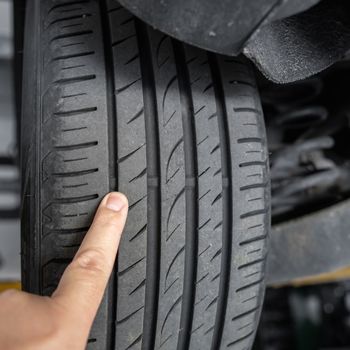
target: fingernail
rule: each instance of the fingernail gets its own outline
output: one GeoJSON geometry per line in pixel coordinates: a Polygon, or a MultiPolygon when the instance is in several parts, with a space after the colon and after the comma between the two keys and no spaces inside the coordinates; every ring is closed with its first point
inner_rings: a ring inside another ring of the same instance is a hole
{"type": "Polygon", "coordinates": [[[123,195],[122,195],[118,193],[114,192],[110,194],[107,200],[106,207],[110,209],[118,212],[122,210],[126,204],[125,200],[123,195]]]}

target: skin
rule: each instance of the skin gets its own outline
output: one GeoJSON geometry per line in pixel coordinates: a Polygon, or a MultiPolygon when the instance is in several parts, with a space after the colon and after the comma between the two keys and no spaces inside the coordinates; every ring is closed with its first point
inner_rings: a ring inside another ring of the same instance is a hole
{"type": "Polygon", "coordinates": [[[60,350],[64,349],[79,350],[85,349],[90,329],[100,304],[113,267],[121,236],[127,216],[128,204],[126,197],[119,193],[114,192],[107,195],[102,201],[97,211],[93,222],[72,262],[66,269],[56,290],[51,297],[38,296],[19,291],[10,290],[0,294],[0,349],[15,350],[60,350]]]}

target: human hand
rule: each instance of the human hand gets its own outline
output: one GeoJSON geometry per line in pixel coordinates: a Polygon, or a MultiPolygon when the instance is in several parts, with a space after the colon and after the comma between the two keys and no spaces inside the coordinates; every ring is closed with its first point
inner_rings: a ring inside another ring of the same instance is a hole
{"type": "Polygon", "coordinates": [[[66,269],[56,290],[51,297],[38,296],[18,291],[7,291],[0,294],[0,349],[13,350],[61,350],[65,349],[76,350],[83,350],[86,345],[90,329],[100,304],[113,267],[122,231],[124,227],[128,210],[128,205],[126,197],[119,193],[110,193],[102,201],[97,211],[93,222],[72,262],[66,269]]]}

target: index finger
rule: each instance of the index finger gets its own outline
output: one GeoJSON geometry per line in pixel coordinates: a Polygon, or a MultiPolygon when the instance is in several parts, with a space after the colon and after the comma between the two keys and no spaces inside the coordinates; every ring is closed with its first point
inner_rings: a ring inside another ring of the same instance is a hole
{"type": "Polygon", "coordinates": [[[97,211],[93,222],[71,264],[67,267],[55,292],[52,297],[67,309],[71,315],[83,315],[88,324],[92,323],[102,299],[109,278],[112,271],[122,232],[126,220],[128,209],[128,203],[126,197],[119,193],[114,192],[107,195],[102,201],[97,211]]]}

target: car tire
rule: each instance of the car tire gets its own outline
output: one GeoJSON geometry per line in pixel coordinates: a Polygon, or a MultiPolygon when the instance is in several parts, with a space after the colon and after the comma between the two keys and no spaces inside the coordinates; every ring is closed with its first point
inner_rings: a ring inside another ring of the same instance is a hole
{"type": "Polygon", "coordinates": [[[22,126],[22,252],[23,286],[26,291],[47,295],[53,292],[67,264],[71,261],[89,226],[99,202],[107,192],[117,190],[127,194],[130,203],[128,220],[122,239],[114,272],[89,337],[88,349],[235,349],[249,349],[253,342],[264,296],[264,275],[269,225],[270,196],[267,148],[263,116],[253,71],[245,59],[219,56],[181,43],[147,26],[114,1],[80,0],[28,0],[25,36],[22,126]]]}

